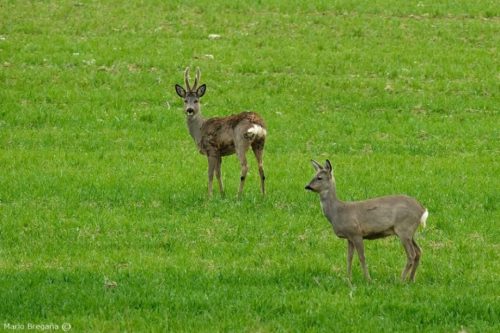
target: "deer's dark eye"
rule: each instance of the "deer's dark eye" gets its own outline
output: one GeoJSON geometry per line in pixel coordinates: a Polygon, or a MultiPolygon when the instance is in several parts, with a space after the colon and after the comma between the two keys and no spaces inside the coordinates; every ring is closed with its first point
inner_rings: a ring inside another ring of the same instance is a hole
{"type": "Polygon", "coordinates": [[[187,103],[188,102],[187,99],[184,99],[184,103],[187,103]]]}
{"type": "Polygon", "coordinates": [[[317,180],[322,180],[322,178],[323,177],[319,176],[318,175],[317,180]]]}
{"type": "Polygon", "coordinates": [[[197,104],[198,102],[198,100],[194,100],[194,103],[197,104]]]}

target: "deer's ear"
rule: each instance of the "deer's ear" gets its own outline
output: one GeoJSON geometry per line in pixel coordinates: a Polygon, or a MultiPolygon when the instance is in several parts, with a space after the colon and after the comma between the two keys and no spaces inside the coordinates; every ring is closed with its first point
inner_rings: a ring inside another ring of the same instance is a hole
{"type": "Polygon", "coordinates": [[[324,168],[324,169],[328,171],[331,174],[333,170],[331,163],[327,158],[324,168]]]}
{"type": "Polygon", "coordinates": [[[314,160],[311,160],[311,162],[314,168],[317,172],[323,169],[323,168],[319,163],[314,160]]]}
{"type": "Polygon", "coordinates": [[[176,84],[175,87],[176,93],[182,98],[184,98],[186,96],[186,92],[183,87],[179,86],[181,85],[176,84]]]}
{"type": "Polygon", "coordinates": [[[206,90],[206,84],[201,85],[197,90],[196,93],[198,97],[199,98],[200,98],[205,94],[206,90]]]}

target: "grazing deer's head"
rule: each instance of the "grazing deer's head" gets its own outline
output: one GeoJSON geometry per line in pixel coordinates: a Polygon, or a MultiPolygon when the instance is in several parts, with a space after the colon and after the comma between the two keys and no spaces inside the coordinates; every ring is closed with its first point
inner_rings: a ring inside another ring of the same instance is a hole
{"type": "Polygon", "coordinates": [[[332,180],[335,185],[332,166],[329,160],[326,160],[325,166],[321,166],[317,161],[311,160],[312,164],[315,170],[316,170],[316,174],[310,182],[305,188],[307,190],[311,190],[311,191],[320,193],[331,188],[332,180]]]}
{"type": "Polygon", "coordinates": [[[185,112],[188,117],[192,117],[198,114],[200,110],[200,99],[205,93],[206,89],[206,85],[204,84],[198,87],[198,83],[200,82],[200,78],[201,74],[199,68],[197,68],[194,84],[191,88],[189,81],[189,67],[187,67],[185,71],[184,77],[186,89],[176,83],[175,87],[176,93],[182,98],[184,99],[184,108],[185,112]]]}

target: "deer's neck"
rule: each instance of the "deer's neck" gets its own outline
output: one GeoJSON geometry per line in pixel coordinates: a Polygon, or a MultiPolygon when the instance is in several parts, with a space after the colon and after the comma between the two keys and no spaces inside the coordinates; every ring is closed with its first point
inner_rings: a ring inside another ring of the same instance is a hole
{"type": "Polygon", "coordinates": [[[191,136],[199,148],[200,145],[201,139],[201,128],[205,122],[206,120],[202,115],[198,113],[198,114],[192,117],[187,118],[187,124],[189,132],[191,136]]]}
{"type": "Polygon", "coordinates": [[[322,209],[324,214],[334,227],[335,229],[335,224],[338,223],[338,209],[344,204],[337,198],[335,186],[332,183],[332,186],[327,190],[320,192],[320,200],[322,209]]]}

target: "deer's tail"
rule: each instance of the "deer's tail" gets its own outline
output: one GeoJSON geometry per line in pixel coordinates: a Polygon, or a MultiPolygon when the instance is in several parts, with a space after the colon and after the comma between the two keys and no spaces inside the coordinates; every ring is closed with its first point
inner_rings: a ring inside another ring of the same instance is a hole
{"type": "Polygon", "coordinates": [[[246,131],[245,136],[246,137],[249,139],[261,138],[265,138],[267,134],[267,132],[265,128],[260,125],[256,124],[253,124],[252,127],[251,127],[246,131]]]}
{"type": "Polygon", "coordinates": [[[426,208],[420,219],[420,223],[424,229],[426,226],[426,221],[429,215],[429,213],[427,209],[426,208]]]}

